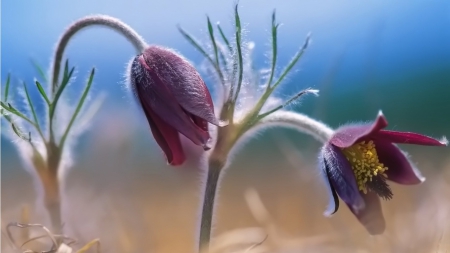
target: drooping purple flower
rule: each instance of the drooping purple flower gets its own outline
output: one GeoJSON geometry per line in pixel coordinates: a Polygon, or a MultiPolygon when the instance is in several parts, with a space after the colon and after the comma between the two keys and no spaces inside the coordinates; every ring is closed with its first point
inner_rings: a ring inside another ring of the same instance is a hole
{"type": "Polygon", "coordinates": [[[330,203],[324,215],[330,215],[336,212],[339,206],[339,197],[345,202],[352,212],[371,234],[379,234],[385,231],[385,223],[379,198],[390,199],[394,196],[386,181],[389,180],[400,184],[409,185],[419,184],[425,180],[407,157],[406,153],[402,152],[394,143],[436,146],[447,146],[447,140],[440,141],[417,133],[383,130],[388,124],[384,115],[380,112],[373,124],[357,125],[347,125],[337,129],[329,141],[323,146],[319,158],[319,165],[325,177],[330,196],[330,203]]]}
{"type": "Polygon", "coordinates": [[[174,165],[180,165],[186,160],[180,141],[179,133],[183,134],[195,144],[203,146],[204,150],[210,149],[210,135],[208,131],[208,122],[218,126],[224,126],[215,116],[213,103],[208,89],[196,69],[184,58],[171,50],[157,46],[149,46],[143,53],[135,57],[131,65],[130,82],[148,120],[154,138],[165,154],[169,164],[174,165]]]}

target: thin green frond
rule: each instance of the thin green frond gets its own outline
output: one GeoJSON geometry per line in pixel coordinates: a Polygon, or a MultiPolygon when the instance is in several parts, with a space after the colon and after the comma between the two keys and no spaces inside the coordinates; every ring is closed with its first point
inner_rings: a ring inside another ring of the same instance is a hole
{"type": "Polygon", "coordinates": [[[180,27],[178,25],[178,29],[185,39],[197,49],[204,57],[208,59],[209,62],[213,65],[214,65],[214,61],[213,60],[206,52],[200,44],[199,42],[198,42],[190,35],[180,27]]]}
{"type": "Polygon", "coordinates": [[[226,56],[225,55],[227,54],[222,51],[224,50],[220,48],[222,47],[218,47],[218,49],[220,61],[222,64],[225,70],[227,70],[228,66],[228,61],[226,56]]]}
{"type": "Polygon", "coordinates": [[[32,114],[36,127],[37,130],[40,136],[44,139],[44,137],[39,124],[35,109],[31,99],[29,95],[29,93],[25,82],[23,82],[23,85],[27,101],[30,108],[30,110],[32,114]]]}
{"type": "Polygon", "coordinates": [[[65,72],[64,77],[61,84],[58,88],[55,94],[53,102],[51,103],[50,110],[50,119],[53,119],[57,104],[62,93],[66,87],[70,80],[75,68],[73,66],[68,74],[66,74],[66,68],[64,72],[65,72]]]}
{"type": "Polygon", "coordinates": [[[31,142],[31,133],[29,133],[29,138],[26,138],[24,134],[20,131],[14,123],[11,124],[11,125],[14,133],[20,138],[23,140],[28,141],[26,142],[31,142]]]}
{"type": "Polygon", "coordinates": [[[23,119],[35,127],[37,127],[35,123],[36,122],[34,122],[26,116],[13,107],[9,102],[7,106],[4,102],[0,102],[1,107],[7,111],[23,119]]]}
{"type": "Polygon", "coordinates": [[[271,85],[275,72],[276,63],[277,59],[277,34],[278,24],[276,24],[276,12],[274,11],[272,15],[272,59],[272,63],[270,76],[267,85],[267,89],[269,89],[271,85]]]}
{"type": "Polygon", "coordinates": [[[210,20],[208,16],[207,17],[207,21],[209,34],[213,47],[215,59],[215,62],[216,66],[219,66],[219,62],[218,51],[217,45],[215,40],[213,27],[210,20]]]}
{"type": "Polygon", "coordinates": [[[215,59],[215,64],[213,64],[214,67],[217,72],[218,75],[223,86],[225,85],[225,82],[224,77],[222,71],[220,67],[219,60],[219,53],[217,44],[215,40],[214,34],[214,30],[212,25],[208,16],[207,15],[208,30],[213,47],[215,59]]]}
{"type": "MultiPolygon", "coordinates": [[[[188,41],[190,43],[198,50],[199,50],[202,55],[207,59],[214,68],[216,71],[222,84],[223,86],[224,84],[224,78],[221,70],[219,64],[218,66],[218,62],[214,61],[208,54],[202,46],[190,35],[180,27],[178,27],[178,29],[181,33],[188,41]]],[[[214,46],[216,51],[217,50],[216,46],[217,46],[214,41],[214,46]]],[[[216,59],[218,59],[217,56],[216,54],[216,59]]]]}
{"type": "Polygon", "coordinates": [[[69,61],[70,60],[66,59],[63,73],[63,78],[67,77],[68,76],[69,66],[69,61]]]}
{"type": "Polygon", "coordinates": [[[238,74],[238,79],[237,86],[233,101],[234,103],[236,102],[239,95],[242,83],[243,75],[243,60],[241,43],[241,39],[242,31],[240,19],[238,11],[238,5],[235,5],[235,18],[236,38],[236,44],[238,56],[238,65],[239,69],[238,74]]]}
{"type": "Polygon", "coordinates": [[[40,82],[36,80],[35,82],[38,90],[41,95],[49,107],[51,106],[51,103],[44,89],[40,83],[40,82]]]}
{"type": "Polygon", "coordinates": [[[218,23],[217,26],[217,27],[222,38],[222,39],[226,45],[231,54],[233,53],[233,49],[230,43],[226,37],[222,29],[218,23]]]}
{"type": "Polygon", "coordinates": [[[317,90],[312,89],[308,88],[308,89],[303,90],[293,96],[284,103],[281,105],[269,111],[262,114],[258,115],[257,120],[258,121],[267,116],[289,105],[304,95],[309,94],[313,94],[317,96],[319,91],[317,90]]]}
{"type": "Polygon", "coordinates": [[[31,147],[33,151],[34,156],[37,156],[35,157],[43,160],[42,156],[40,153],[37,149],[32,140],[31,136],[31,132],[28,132],[28,137],[23,133],[20,130],[15,124],[11,122],[11,126],[14,133],[21,139],[27,142],[31,147]]]}
{"type": "MultiPolygon", "coordinates": [[[[63,79],[67,77],[69,74],[69,61],[67,58],[64,65],[63,78],[63,79]]],[[[58,92],[58,83],[53,83],[51,93],[52,91],[52,97],[53,97],[56,95],[54,94],[58,92]]]]}
{"type": "Polygon", "coordinates": [[[7,102],[8,97],[9,93],[10,81],[10,73],[8,73],[8,74],[5,86],[4,98],[4,102],[7,102]]]}
{"type": "Polygon", "coordinates": [[[284,70],[281,75],[272,87],[272,90],[276,88],[284,79],[298,61],[301,57],[307,48],[309,44],[310,36],[308,35],[303,46],[302,47],[296,54],[284,70]]]}
{"type": "Polygon", "coordinates": [[[66,140],[71,128],[72,127],[75,120],[83,105],[91,87],[93,80],[95,72],[95,68],[93,68],[90,74],[88,81],[80,99],[73,115],[61,139],[59,146],[62,151],[63,148],[66,140]]]}
{"type": "Polygon", "coordinates": [[[43,82],[44,80],[44,83],[47,83],[47,78],[45,72],[44,72],[42,67],[33,59],[31,59],[31,62],[34,67],[38,73],[39,75],[42,79],[43,82]]]}
{"type": "Polygon", "coordinates": [[[27,101],[30,108],[30,110],[32,114],[33,118],[36,123],[38,122],[36,113],[34,107],[34,106],[29,95],[29,94],[26,83],[24,82],[23,81],[23,85],[27,101]]]}
{"type": "MultiPolygon", "coordinates": [[[[231,71],[227,68],[229,67],[228,60],[228,55],[232,55],[233,53],[233,49],[225,35],[222,30],[219,24],[217,24],[217,29],[218,29],[223,41],[224,41],[226,47],[228,51],[229,52],[223,52],[225,51],[223,46],[221,47],[219,47],[219,56],[223,65],[225,70],[228,72],[231,71]]],[[[227,74],[230,75],[230,73],[227,74]]],[[[232,82],[231,86],[233,84],[232,82]]]]}

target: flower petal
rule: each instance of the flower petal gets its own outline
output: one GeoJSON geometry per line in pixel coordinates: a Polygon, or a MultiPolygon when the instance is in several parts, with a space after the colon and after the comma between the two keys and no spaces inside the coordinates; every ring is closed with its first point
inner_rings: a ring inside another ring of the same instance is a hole
{"type": "MultiPolygon", "coordinates": [[[[191,114],[190,114],[192,121],[207,134],[210,136],[208,130],[208,122],[205,120],[195,115],[191,114]]],[[[211,146],[209,142],[203,146],[204,148],[204,150],[208,150],[212,147],[211,146]]]]}
{"type": "Polygon", "coordinates": [[[325,183],[327,190],[329,198],[329,202],[326,209],[324,213],[325,216],[330,216],[336,212],[338,212],[337,211],[339,207],[339,199],[335,190],[332,185],[330,181],[330,174],[328,168],[327,170],[326,162],[323,156],[323,152],[321,152],[319,156],[318,165],[321,173],[320,173],[325,183]]]}
{"type": "Polygon", "coordinates": [[[214,113],[214,105],[209,91],[207,87],[197,71],[189,62],[180,55],[168,49],[156,46],[150,46],[143,52],[143,57],[150,69],[157,69],[158,78],[167,85],[176,100],[181,107],[192,114],[197,116],[217,126],[223,126],[224,124],[217,119],[214,113]]]}
{"type": "Polygon", "coordinates": [[[350,164],[343,154],[340,149],[332,145],[328,144],[322,148],[322,154],[324,159],[325,167],[327,171],[327,175],[332,186],[341,199],[346,203],[351,206],[356,210],[364,208],[364,202],[361,196],[361,193],[358,188],[355,177],[350,164]]]}
{"type": "Polygon", "coordinates": [[[371,235],[378,235],[383,233],[385,229],[385,220],[382,211],[381,207],[380,200],[376,193],[370,191],[366,194],[362,194],[365,204],[365,208],[359,210],[355,210],[352,206],[348,206],[352,212],[371,235]]]}
{"type": "Polygon", "coordinates": [[[341,148],[345,148],[349,147],[365,138],[370,136],[376,133],[388,125],[387,121],[383,114],[380,111],[376,119],[372,124],[356,125],[349,125],[343,126],[339,128],[335,131],[335,134],[331,137],[330,142],[334,145],[341,148]]]}
{"type": "Polygon", "coordinates": [[[185,155],[180,141],[179,134],[175,129],[166,123],[162,120],[153,112],[149,108],[144,106],[144,111],[146,115],[154,137],[156,141],[163,151],[169,164],[174,166],[183,164],[185,160],[185,155]]]}
{"type": "Polygon", "coordinates": [[[132,64],[131,81],[137,95],[143,107],[149,108],[153,112],[169,125],[185,136],[197,145],[207,145],[210,139],[209,134],[200,128],[192,121],[190,117],[181,107],[177,102],[167,85],[161,81],[155,71],[148,68],[143,60],[142,56],[137,56],[132,64]]]}
{"type": "Polygon", "coordinates": [[[381,130],[376,134],[376,138],[378,139],[382,139],[387,141],[395,143],[408,144],[424,145],[431,146],[445,146],[448,144],[427,136],[411,132],[404,132],[385,130],[381,130]]]}
{"type": "Polygon", "coordinates": [[[407,157],[407,154],[403,152],[397,147],[393,144],[389,142],[385,141],[376,141],[375,144],[379,161],[385,165],[389,169],[385,172],[388,180],[401,184],[407,185],[411,185],[418,184],[424,181],[425,179],[418,170],[407,157]]]}

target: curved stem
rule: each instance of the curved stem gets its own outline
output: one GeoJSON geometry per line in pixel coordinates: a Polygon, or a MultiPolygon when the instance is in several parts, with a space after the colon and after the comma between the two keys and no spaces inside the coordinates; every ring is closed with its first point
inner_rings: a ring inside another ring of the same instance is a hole
{"type": "Polygon", "coordinates": [[[61,37],[57,44],[52,69],[52,94],[54,94],[57,86],[61,64],[62,57],[65,49],[70,39],[74,35],[79,31],[89,26],[96,25],[105,26],[114,30],[118,32],[127,38],[131,42],[138,52],[142,52],[147,46],[146,42],[144,40],[136,31],[126,24],[120,20],[106,15],[94,15],[90,16],[87,16],[80,19],[71,24],[61,37]]]}
{"type": "MultiPolygon", "coordinates": [[[[221,171],[223,170],[226,163],[227,156],[232,150],[239,137],[234,138],[230,147],[227,142],[232,136],[233,131],[240,131],[233,129],[231,124],[225,128],[221,128],[218,134],[218,140],[209,158],[207,179],[203,198],[200,228],[199,249],[208,249],[210,241],[213,216],[215,204],[215,199],[217,195],[221,171]]],[[[299,131],[310,135],[319,141],[325,143],[330,139],[334,132],[331,128],[324,124],[305,115],[298,113],[286,111],[278,111],[266,116],[249,129],[243,130],[246,132],[254,127],[261,128],[272,126],[286,126],[291,127],[299,131]]]]}
{"type": "MultiPolygon", "coordinates": [[[[90,15],[82,18],[76,21],[68,27],[59,40],[57,44],[53,61],[51,77],[51,85],[52,99],[54,98],[58,85],[58,80],[64,51],[72,37],[78,32],[90,26],[100,25],[110,28],[121,34],[129,40],[133,45],[138,53],[144,51],[147,45],[143,38],[132,28],[120,20],[106,15],[90,15]]],[[[45,190],[45,206],[49,213],[54,230],[58,233],[62,232],[60,191],[59,182],[57,176],[57,172],[61,158],[63,144],[65,139],[62,139],[61,147],[56,146],[53,130],[53,117],[49,113],[49,140],[47,144],[48,159],[47,163],[48,169],[45,175],[40,177],[45,190]]],[[[89,81],[92,82],[92,73],[89,81]]],[[[50,107],[56,104],[49,104],[50,107]]]]}
{"type": "Polygon", "coordinates": [[[335,131],[323,123],[311,118],[306,115],[294,112],[288,111],[278,111],[266,116],[257,123],[255,127],[281,126],[291,127],[301,132],[308,134],[312,136],[317,140],[322,142],[326,142],[330,139],[334,132],[335,131]]]}

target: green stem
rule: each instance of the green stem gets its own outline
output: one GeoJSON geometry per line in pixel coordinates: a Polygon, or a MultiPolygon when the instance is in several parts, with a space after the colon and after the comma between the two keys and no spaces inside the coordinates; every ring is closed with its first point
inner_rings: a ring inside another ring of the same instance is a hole
{"type": "Polygon", "coordinates": [[[216,145],[210,154],[209,159],[206,184],[203,194],[201,219],[200,224],[199,249],[209,249],[215,204],[221,172],[224,170],[228,155],[232,150],[238,139],[244,135],[250,128],[255,127],[263,128],[271,125],[280,126],[288,126],[293,128],[299,132],[305,133],[313,137],[322,143],[326,143],[333,135],[334,131],[326,125],[316,120],[305,115],[293,112],[287,112],[279,111],[268,115],[256,123],[247,124],[243,123],[236,125],[232,124],[219,129],[216,145]]]}
{"type": "Polygon", "coordinates": [[[222,167],[219,163],[215,163],[210,161],[208,171],[206,185],[204,193],[204,197],[202,207],[202,211],[200,228],[199,249],[205,248],[209,248],[209,246],[211,235],[213,215],[214,211],[215,201],[220,174],[222,167]]]}

